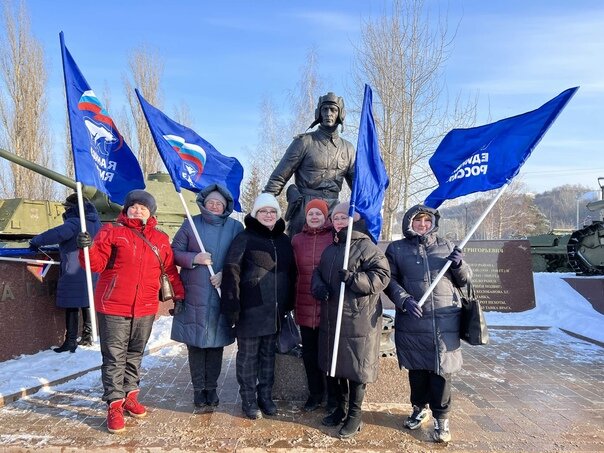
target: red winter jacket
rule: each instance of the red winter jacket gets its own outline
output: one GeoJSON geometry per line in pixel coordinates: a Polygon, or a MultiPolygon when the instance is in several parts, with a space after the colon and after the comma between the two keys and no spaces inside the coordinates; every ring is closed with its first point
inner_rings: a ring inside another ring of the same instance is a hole
{"type": "MultiPolygon", "coordinates": [[[[141,317],[157,313],[159,306],[159,281],[161,270],[158,258],[149,245],[132,230],[135,229],[142,233],[152,244],[156,245],[174,290],[175,299],[184,299],[184,289],[174,263],[174,259],[168,236],[155,228],[157,221],[155,217],[150,217],[145,225],[138,219],[132,219],[121,213],[117,219],[118,224],[106,224],[99,230],[90,249],[90,260],[91,270],[100,274],[95,291],[95,310],[104,314],[131,317],[141,317]]],[[[83,250],[79,252],[80,265],[84,266],[83,250]]]]}
{"type": "Polygon", "coordinates": [[[320,320],[320,301],[316,300],[311,293],[311,280],[314,269],[318,266],[322,253],[327,246],[331,244],[333,240],[332,231],[332,224],[328,220],[321,228],[312,228],[305,224],[302,231],[294,236],[292,240],[292,244],[298,269],[298,278],[296,288],[295,315],[297,325],[313,328],[318,328],[320,320]]]}

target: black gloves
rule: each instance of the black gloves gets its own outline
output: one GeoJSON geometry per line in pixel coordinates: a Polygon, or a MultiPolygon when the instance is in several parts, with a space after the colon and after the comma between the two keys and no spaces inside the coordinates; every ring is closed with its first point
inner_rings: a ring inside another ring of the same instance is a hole
{"type": "Polygon", "coordinates": [[[239,312],[233,312],[235,313],[230,313],[226,314],[228,321],[229,325],[231,326],[235,326],[237,323],[239,319],[239,312]]]}
{"type": "Polygon", "coordinates": [[[180,313],[185,310],[185,305],[183,300],[175,300],[174,303],[174,308],[170,309],[169,308],[169,313],[172,317],[180,313]]]}
{"type": "Polygon", "coordinates": [[[458,268],[461,266],[462,258],[463,260],[463,255],[462,251],[459,247],[455,246],[453,250],[449,256],[448,255],[447,260],[450,260],[452,263],[452,267],[454,268],[458,268]]]}
{"type": "Polygon", "coordinates": [[[408,296],[403,303],[403,309],[411,315],[416,318],[421,318],[423,315],[422,309],[419,305],[417,301],[411,296],[408,296]]]}
{"type": "Polygon", "coordinates": [[[346,284],[347,284],[348,280],[352,277],[353,273],[348,270],[344,269],[340,269],[338,272],[341,283],[342,282],[346,284]]]}
{"type": "Polygon", "coordinates": [[[321,301],[326,301],[328,300],[330,295],[329,293],[329,289],[326,285],[322,285],[320,286],[315,288],[313,292],[313,297],[318,300],[321,301]]]}
{"type": "Polygon", "coordinates": [[[88,232],[79,232],[76,239],[76,244],[78,248],[84,248],[89,247],[91,246],[93,242],[92,238],[88,232]]]}

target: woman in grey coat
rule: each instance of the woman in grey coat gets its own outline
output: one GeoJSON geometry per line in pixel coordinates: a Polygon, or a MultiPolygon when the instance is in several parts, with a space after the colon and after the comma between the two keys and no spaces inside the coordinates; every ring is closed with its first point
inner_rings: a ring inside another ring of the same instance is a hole
{"type": "Polygon", "coordinates": [[[200,191],[196,200],[201,213],[193,217],[194,224],[203,242],[206,253],[201,251],[188,220],[185,221],[175,236],[172,243],[176,264],[181,267],[180,275],[186,291],[184,303],[175,307],[171,339],[187,344],[190,371],[194,392],[194,404],[198,407],[213,407],[219,404],[217,392],[217,381],[220,374],[224,347],[233,343],[235,339],[234,332],[226,316],[221,315],[220,300],[217,290],[221,284],[224,259],[234,237],[243,230],[243,224],[228,216],[233,212],[234,202],[231,193],[224,186],[213,184],[200,191]],[[211,276],[209,269],[210,263],[216,275],[211,276]]]}
{"type": "Polygon", "coordinates": [[[461,369],[462,363],[459,334],[460,314],[460,296],[457,288],[464,287],[471,277],[471,269],[462,259],[462,252],[449,241],[436,235],[440,216],[437,210],[421,205],[413,207],[404,215],[402,227],[405,238],[391,243],[385,252],[391,268],[391,279],[385,293],[396,305],[395,328],[395,338],[399,367],[409,369],[410,397],[414,412],[405,421],[406,428],[417,429],[428,420],[428,405],[434,417],[434,441],[447,442],[451,439],[448,420],[451,407],[451,375],[461,369]],[[451,266],[421,308],[417,303],[431,284],[432,280],[444,266],[447,260],[453,261],[451,266]]]}
{"type": "Polygon", "coordinates": [[[388,263],[383,253],[369,238],[364,222],[359,220],[359,215],[355,212],[348,267],[343,269],[347,230],[349,203],[340,203],[333,209],[332,220],[335,232],[333,243],[323,251],[319,265],[312,274],[311,290],[315,298],[322,301],[319,334],[319,367],[327,374],[331,369],[341,283],[344,283],[344,298],[336,366],[335,377],[326,377],[330,393],[337,398],[337,408],[321,422],[328,427],[345,423],[338,433],[340,438],[349,438],[361,430],[361,408],[367,383],[376,382],[378,373],[382,324],[382,306],[379,295],[384,290],[390,279],[388,263]]]}

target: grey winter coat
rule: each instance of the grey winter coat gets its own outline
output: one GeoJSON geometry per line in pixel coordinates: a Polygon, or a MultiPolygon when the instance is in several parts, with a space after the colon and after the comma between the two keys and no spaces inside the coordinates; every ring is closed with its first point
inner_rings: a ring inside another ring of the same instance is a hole
{"type": "MultiPolygon", "coordinates": [[[[79,250],[76,245],[76,238],[81,229],[79,215],[79,210],[77,206],[69,206],[63,215],[64,223],[38,235],[30,240],[31,245],[37,247],[58,244],[59,248],[61,267],[60,275],[57,283],[56,306],[62,308],[88,308],[89,304],[85,271],[81,266],[79,260],[79,250]]],[[[98,214],[94,206],[87,200],[84,204],[86,227],[93,239],[101,227],[98,214]]],[[[93,272],[92,277],[93,285],[95,285],[99,275],[93,272]]]]}
{"type": "Polygon", "coordinates": [[[312,198],[323,198],[327,203],[330,210],[336,205],[345,178],[351,189],[354,175],[354,168],[355,150],[352,144],[339,136],[337,127],[332,131],[320,125],[316,130],[296,136],[286,151],[280,162],[271,175],[263,191],[278,196],[293,174],[298,191],[288,190],[288,208],[284,218],[288,223],[288,233],[291,237],[301,231],[305,222],[305,206],[312,198]]]}
{"type": "MultiPolygon", "coordinates": [[[[222,347],[234,343],[235,335],[227,319],[220,311],[220,298],[217,291],[210,282],[209,266],[193,264],[194,257],[201,251],[188,220],[185,220],[173,239],[172,246],[176,263],[181,269],[180,276],[185,288],[184,310],[174,316],[172,326],[171,339],[201,348],[211,348],[222,347]]],[[[222,271],[225,257],[233,238],[244,229],[241,223],[229,217],[234,208],[233,197],[227,189],[213,183],[198,193],[196,201],[202,214],[194,216],[193,220],[205,248],[212,256],[214,273],[222,271]],[[213,214],[204,207],[205,197],[215,190],[219,191],[228,202],[223,214],[219,216],[213,214]]]]}
{"type": "MultiPolygon", "coordinates": [[[[344,302],[335,376],[363,383],[370,383],[376,381],[378,376],[382,322],[382,306],[379,295],[386,287],[390,279],[390,273],[387,260],[382,252],[371,240],[365,231],[364,222],[358,220],[353,228],[348,268],[350,273],[345,283],[344,302]]],[[[324,250],[319,265],[314,271],[312,281],[312,292],[318,300],[327,288],[330,296],[322,300],[319,333],[319,366],[325,373],[331,370],[341,280],[338,273],[343,267],[347,228],[334,235],[334,242],[324,250]]]]}
{"type": "Polygon", "coordinates": [[[471,270],[463,260],[459,268],[451,266],[435,288],[422,307],[423,314],[422,318],[415,318],[403,309],[404,300],[410,296],[419,301],[432,281],[443,267],[454,246],[450,241],[436,235],[440,216],[437,210],[419,205],[411,208],[403,218],[403,229],[404,239],[392,242],[386,250],[386,256],[389,261],[392,277],[385,293],[396,304],[395,329],[395,340],[399,367],[411,370],[430,370],[440,375],[457,372],[461,369],[462,361],[459,334],[460,312],[460,296],[456,287],[464,287],[471,277],[471,270]],[[420,212],[427,212],[433,217],[432,230],[421,236],[411,229],[412,219],[420,212]]]}

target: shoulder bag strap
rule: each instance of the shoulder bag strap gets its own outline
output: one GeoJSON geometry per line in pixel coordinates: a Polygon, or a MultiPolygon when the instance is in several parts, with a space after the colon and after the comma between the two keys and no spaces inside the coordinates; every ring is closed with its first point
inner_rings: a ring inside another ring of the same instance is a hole
{"type": "Polygon", "coordinates": [[[130,229],[137,235],[151,248],[158,259],[160,264],[162,274],[165,274],[164,266],[162,261],[159,255],[157,247],[150,242],[144,235],[135,229],[131,228],[130,229]]]}

